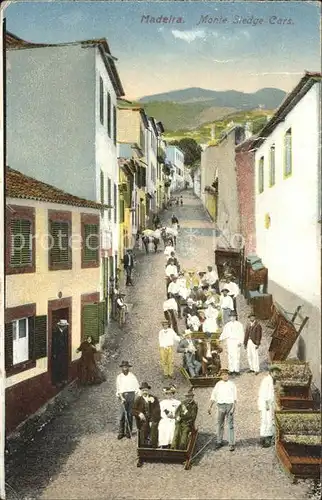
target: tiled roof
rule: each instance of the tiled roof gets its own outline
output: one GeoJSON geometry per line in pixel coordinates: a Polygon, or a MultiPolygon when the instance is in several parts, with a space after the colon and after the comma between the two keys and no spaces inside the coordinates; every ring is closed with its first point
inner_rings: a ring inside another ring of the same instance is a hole
{"type": "Polygon", "coordinates": [[[83,207],[97,209],[108,208],[112,208],[111,206],[105,205],[70,194],[53,186],[37,180],[7,166],[5,179],[6,185],[6,196],[12,198],[17,198],[33,200],[54,203],[69,205],[77,207],[83,207]]]}
{"type": "Polygon", "coordinates": [[[79,45],[83,47],[98,47],[103,59],[110,78],[118,97],[124,96],[124,90],[114,62],[116,58],[112,56],[107,40],[104,38],[87,40],[54,44],[44,43],[37,43],[26,41],[7,31],[5,38],[6,49],[26,49],[50,47],[58,47],[79,45]]]}

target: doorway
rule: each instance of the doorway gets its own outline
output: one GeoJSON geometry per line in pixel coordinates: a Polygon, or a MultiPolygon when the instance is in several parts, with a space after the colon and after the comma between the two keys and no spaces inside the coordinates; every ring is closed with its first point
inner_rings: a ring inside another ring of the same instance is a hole
{"type": "Polygon", "coordinates": [[[51,333],[52,337],[51,348],[51,380],[53,385],[60,386],[67,384],[69,373],[69,347],[70,325],[64,326],[58,326],[58,322],[61,320],[66,320],[69,324],[69,307],[55,310],[52,310],[51,315],[51,333]]]}

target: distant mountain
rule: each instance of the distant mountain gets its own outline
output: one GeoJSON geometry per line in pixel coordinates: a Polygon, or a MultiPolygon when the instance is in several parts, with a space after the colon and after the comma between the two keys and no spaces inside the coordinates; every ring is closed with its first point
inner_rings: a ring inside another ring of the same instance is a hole
{"type": "Polygon", "coordinates": [[[274,109],[280,105],[286,94],[286,92],[276,88],[264,88],[252,93],[246,93],[234,90],[222,91],[217,91],[193,87],[185,89],[171,91],[164,93],[156,94],[143,97],[138,101],[142,103],[161,102],[173,102],[183,104],[196,103],[204,105],[204,108],[209,107],[222,107],[238,109],[251,109],[261,107],[268,109],[274,109]]]}

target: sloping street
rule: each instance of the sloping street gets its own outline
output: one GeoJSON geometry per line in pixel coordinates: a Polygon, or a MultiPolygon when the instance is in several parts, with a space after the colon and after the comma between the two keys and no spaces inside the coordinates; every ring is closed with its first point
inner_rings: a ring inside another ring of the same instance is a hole
{"type": "MultiPolygon", "coordinates": [[[[309,488],[306,483],[292,484],[278,463],[273,449],[263,449],[258,446],[259,426],[259,414],[257,410],[257,398],[258,388],[263,375],[257,376],[246,373],[247,365],[246,354],[242,353],[242,374],[236,381],[238,392],[238,401],[235,419],[236,435],[236,450],[231,454],[226,446],[216,451],[214,441],[197,457],[190,471],[185,471],[182,466],[157,463],[145,464],[140,470],[136,466],[136,432],[131,440],[117,441],[119,403],[115,396],[115,382],[121,360],[129,360],[133,365],[133,370],[140,382],[147,381],[152,387],[152,392],[161,399],[164,382],[159,360],[158,335],[163,317],[162,303],[165,295],[164,276],[165,257],[161,249],[157,254],[138,252],[134,279],[135,286],[126,288],[126,301],[132,305],[130,316],[119,339],[119,349],[113,359],[111,352],[106,365],[107,380],[102,385],[82,390],[79,398],[43,429],[16,461],[6,480],[20,498],[65,499],[202,499],[304,499],[309,488]]],[[[184,207],[174,207],[173,211],[178,217],[181,227],[177,249],[178,258],[183,269],[194,267],[200,270],[214,262],[213,243],[213,226],[198,200],[189,192],[184,192],[184,207]]],[[[207,410],[211,389],[197,389],[194,396],[199,406],[197,421],[199,435],[195,453],[215,434],[215,414],[208,416],[207,410]]],[[[182,357],[176,353],[175,363],[176,369],[175,382],[178,387],[178,398],[182,397],[189,385],[178,372],[182,357]]],[[[261,369],[265,369],[270,331],[263,328],[264,338],[260,349],[261,369]]],[[[240,320],[245,323],[249,310],[242,297],[239,303],[240,320]]],[[[8,498],[15,498],[13,491],[8,489],[8,498]]],[[[167,213],[168,218],[172,216],[171,209],[167,213]]]]}

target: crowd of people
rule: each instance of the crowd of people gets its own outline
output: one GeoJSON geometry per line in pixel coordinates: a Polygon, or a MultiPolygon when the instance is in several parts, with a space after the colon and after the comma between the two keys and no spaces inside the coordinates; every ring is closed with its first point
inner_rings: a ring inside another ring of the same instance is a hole
{"type": "MultiPolygon", "coordinates": [[[[116,385],[116,394],[121,404],[118,439],[131,438],[134,418],[138,432],[139,447],[162,448],[185,450],[195,426],[198,409],[192,386],[182,400],[176,398],[177,388],[171,381],[174,375],[174,352],[182,353],[182,363],[190,378],[199,377],[216,377],[216,383],[210,397],[208,413],[211,414],[213,406],[217,406],[217,447],[223,446],[224,423],[228,423],[228,438],[230,452],[235,450],[234,418],[237,401],[237,387],[232,378],[240,376],[240,357],[242,345],[246,350],[250,373],[256,375],[260,372],[258,351],[262,338],[262,328],[253,313],[249,315],[249,321],[245,327],[238,319],[237,301],[240,291],[232,270],[227,268],[220,279],[215,265],[207,265],[207,271],[186,270],[182,269],[176,253],[177,240],[180,229],[178,218],[173,213],[171,229],[161,225],[161,221],[155,221],[164,243],[164,254],[166,259],[164,267],[166,295],[163,304],[164,317],[158,337],[160,360],[165,382],[163,390],[164,398],[160,399],[154,395],[148,382],[139,383],[138,378],[130,371],[131,365],[127,360],[121,363],[122,372],[118,375],[116,385]],[[221,355],[225,343],[228,356],[228,369],[222,369],[221,355]]],[[[271,366],[269,373],[261,383],[258,398],[258,408],[261,415],[260,442],[263,447],[271,446],[274,433],[274,409],[275,393],[274,388],[279,372],[277,366],[271,366]]],[[[132,252],[128,251],[124,263],[126,274],[126,286],[132,285],[132,272],[134,261],[132,252]]]]}

